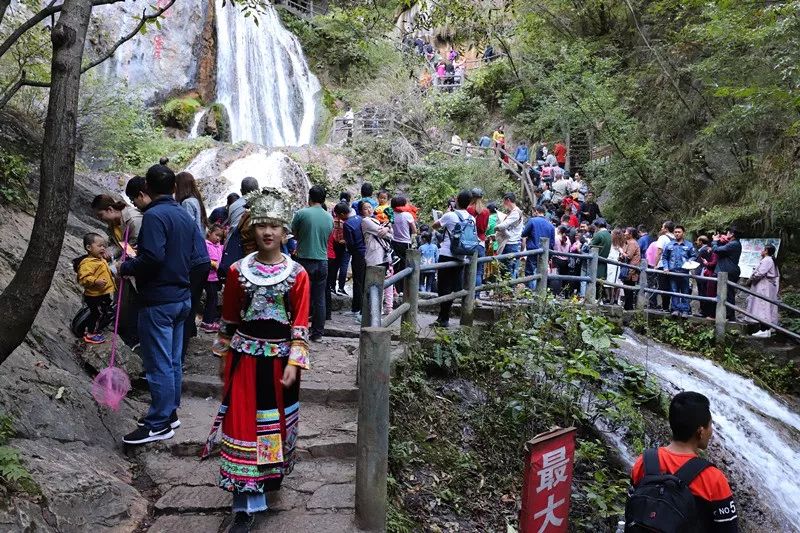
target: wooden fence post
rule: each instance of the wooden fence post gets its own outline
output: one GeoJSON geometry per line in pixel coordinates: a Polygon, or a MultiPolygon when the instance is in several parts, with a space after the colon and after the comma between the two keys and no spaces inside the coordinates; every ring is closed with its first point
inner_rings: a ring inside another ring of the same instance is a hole
{"type": "Polygon", "coordinates": [[[410,309],[402,316],[402,324],[408,324],[416,330],[417,326],[418,304],[419,299],[421,252],[417,249],[408,249],[406,252],[406,266],[413,269],[412,273],[404,279],[403,301],[410,304],[410,309]]]}
{"type": "MultiPolygon", "coordinates": [[[[547,292],[548,279],[549,259],[550,243],[549,238],[543,236],[540,240],[540,246],[543,251],[543,253],[538,256],[538,262],[537,273],[541,275],[541,277],[537,282],[537,293],[543,298],[547,292]]],[[[529,256],[526,260],[530,260],[533,258],[529,256]]]]}
{"type": "Polygon", "coordinates": [[[372,326],[371,320],[372,306],[370,295],[370,287],[378,287],[378,308],[376,312],[380,317],[383,298],[383,282],[386,276],[386,272],[384,267],[376,266],[366,268],[364,288],[364,294],[362,302],[362,328],[372,326]]]}
{"type": "Polygon", "coordinates": [[[593,305],[597,303],[597,273],[599,258],[599,247],[593,246],[590,251],[591,255],[588,272],[590,280],[587,284],[587,290],[585,296],[585,301],[589,304],[593,305]]]}
{"type": "Polygon", "coordinates": [[[721,344],[724,342],[727,311],[726,306],[728,287],[728,272],[718,272],[717,277],[716,302],[715,329],[716,343],[721,344]]]}
{"type": "Polygon", "coordinates": [[[361,369],[362,379],[359,388],[355,509],[358,526],[363,530],[384,531],[386,526],[386,513],[389,431],[389,396],[391,337],[391,329],[379,327],[366,327],[361,330],[359,353],[359,365],[361,369]]]}
{"type": "Polygon", "coordinates": [[[465,289],[467,294],[462,298],[460,325],[467,326],[472,326],[474,321],[475,295],[476,297],[475,289],[476,285],[478,252],[477,251],[472,254],[467,268],[465,289]]]}
{"type": "Polygon", "coordinates": [[[646,290],[648,283],[647,279],[648,275],[647,270],[648,264],[645,258],[642,258],[640,265],[641,269],[639,279],[639,283],[640,289],[637,295],[637,309],[644,310],[648,300],[648,296],[646,290]]]}

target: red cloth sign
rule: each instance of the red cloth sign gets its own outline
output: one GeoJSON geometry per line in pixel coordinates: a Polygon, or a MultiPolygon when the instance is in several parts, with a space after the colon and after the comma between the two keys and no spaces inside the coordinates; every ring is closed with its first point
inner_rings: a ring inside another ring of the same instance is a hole
{"type": "Polygon", "coordinates": [[[538,435],[526,444],[527,458],[524,475],[522,508],[520,514],[520,533],[567,533],[575,447],[576,428],[572,427],[564,429],[560,428],[538,435]]]}

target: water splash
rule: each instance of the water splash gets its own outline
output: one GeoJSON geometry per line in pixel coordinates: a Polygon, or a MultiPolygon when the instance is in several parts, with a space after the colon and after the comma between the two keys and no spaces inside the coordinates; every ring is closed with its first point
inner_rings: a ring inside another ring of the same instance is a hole
{"type": "Polygon", "coordinates": [[[753,482],[763,489],[762,494],[776,512],[786,518],[788,524],[800,525],[800,451],[800,415],[749,379],[727,371],[708,359],[681,354],[655,343],[646,346],[630,335],[624,335],[617,351],[619,355],[642,365],[665,385],[676,390],[690,390],[702,393],[711,400],[715,437],[721,440],[726,450],[744,464],[753,482]]]}
{"type": "Polygon", "coordinates": [[[199,127],[202,119],[205,115],[207,110],[206,109],[202,109],[196,113],[194,117],[193,122],[188,138],[193,140],[199,136],[199,127]]]}
{"type": "Polygon", "coordinates": [[[218,36],[217,67],[217,98],[228,110],[232,142],[249,141],[269,146],[298,146],[311,143],[316,115],[316,95],[320,89],[319,82],[310,71],[297,38],[283,27],[273,6],[267,4],[264,13],[258,14],[259,24],[255,24],[252,17],[247,17],[231,2],[216,1],[216,9],[218,36]]]}

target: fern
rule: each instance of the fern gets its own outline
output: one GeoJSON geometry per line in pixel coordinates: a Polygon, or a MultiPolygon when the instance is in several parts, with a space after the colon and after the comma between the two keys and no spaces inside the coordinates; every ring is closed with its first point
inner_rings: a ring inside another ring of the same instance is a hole
{"type": "Polygon", "coordinates": [[[18,451],[8,445],[9,440],[14,436],[13,423],[10,417],[4,415],[0,415],[0,485],[13,492],[24,492],[30,494],[39,494],[40,490],[34,479],[21,462],[18,451]]]}

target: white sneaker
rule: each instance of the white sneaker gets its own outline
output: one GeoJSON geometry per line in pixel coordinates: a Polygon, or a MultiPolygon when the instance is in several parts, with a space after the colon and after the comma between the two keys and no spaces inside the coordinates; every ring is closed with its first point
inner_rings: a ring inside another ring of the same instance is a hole
{"type": "Polygon", "coordinates": [[[767,330],[762,330],[755,333],[751,335],[752,337],[763,338],[770,338],[772,333],[772,332],[771,328],[767,330]]]}

